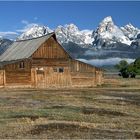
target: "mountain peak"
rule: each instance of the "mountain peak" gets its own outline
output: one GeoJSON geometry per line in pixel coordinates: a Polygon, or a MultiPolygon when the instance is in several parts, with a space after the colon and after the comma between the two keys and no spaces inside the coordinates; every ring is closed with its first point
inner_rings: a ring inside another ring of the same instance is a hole
{"type": "Polygon", "coordinates": [[[93,37],[100,41],[97,42],[95,41],[94,45],[97,46],[101,47],[100,46],[100,45],[105,43],[109,42],[109,45],[111,42],[111,44],[119,42],[129,45],[131,44],[131,42],[128,37],[126,37],[120,28],[114,24],[114,23],[111,16],[107,16],[109,17],[104,18],[99,25],[97,29],[93,34],[93,37]]]}
{"type": "Polygon", "coordinates": [[[109,17],[104,18],[100,23],[97,29],[97,31],[99,34],[102,33],[106,32],[110,32],[110,33],[114,31],[112,30],[116,27],[115,26],[114,24],[111,16],[107,16],[109,17]]]}
{"type": "Polygon", "coordinates": [[[77,26],[75,24],[71,23],[70,24],[66,24],[65,27],[66,28],[69,30],[74,31],[78,31],[79,30],[77,26]]]}
{"type": "Polygon", "coordinates": [[[123,27],[121,27],[121,29],[126,36],[131,39],[135,39],[140,32],[140,30],[132,25],[130,22],[129,24],[128,24],[123,27]]]}
{"type": "Polygon", "coordinates": [[[53,31],[48,27],[41,25],[35,24],[33,25],[29,28],[27,29],[29,30],[27,30],[17,38],[17,40],[21,40],[28,39],[36,37],[39,37],[51,32],[53,31]]]}
{"type": "Polygon", "coordinates": [[[130,29],[137,29],[130,23],[129,23],[124,26],[124,27],[130,29]]]}
{"type": "Polygon", "coordinates": [[[106,17],[102,20],[101,24],[102,23],[106,23],[104,24],[113,23],[112,17],[110,16],[106,17]]]}

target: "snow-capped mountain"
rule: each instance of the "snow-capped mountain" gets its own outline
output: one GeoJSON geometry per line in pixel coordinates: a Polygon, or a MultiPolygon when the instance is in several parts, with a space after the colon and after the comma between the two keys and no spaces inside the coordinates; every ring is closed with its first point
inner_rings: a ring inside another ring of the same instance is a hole
{"type": "Polygon", "coordinates": [[[140,34],[140,29],[139,29],[135,27],[130,23],[128,24],[123,27],[121,27],[122,32],[123,30],[124,35],[128,37],[130,40],[136,39],[138,34],[140,34]]]}
{"type": "MultiPolygon", "coordinates": [[[[71,24],[62,26],[61,25],[57,27],[54,31],[56,33],[57,38],[59,42],[63,44],[64,43],[73,42],[73,43],[81,45],[81,46],[92,45],[92,43],[94,40],[94,38],[92,38],[92,31],[90,30],[84,30],[80,31],[77,26],[73,24],[71,24]]],[[[47,34],[51,32],[53,32],[53,29],[52,31],[49,27],[38,25],[34,25],[18,37],[17,40],[21,40],[28,39],[41,36],[47,34]]]]}
{"type": "Polygon", "coordinates": [[[119,27],[115,25],[111,17],[110,16],[105,18],[104,18],[102,22],[99,25],[97,29],[97,31],[96,29],[93,33],[93,38],[95,39],[93,43],[94,46],[98,48],[107,47],[112,44],[118,43],[122,43],[128,45],[132,44],[131,43],[130,39],[126,36],[125,36],[123,32],[119,27]]]}
{"type": "Polygon", "coordinates": [[[118,27],[113,21],[112,16],[111,18],[110,16],[105,18],[100,22],[98,27],[94,30],[80,30],[76,25],[72,24],[68,24],[64,25],[65,26],[60,25],[54,29],[50,29],[49,27],[40,25],[36,25],[36,24],[28,29],[16,39],[21,40],[22,40],[41,36],[51,32],[55,32],[56,34],[57,39],[67,50],[72,56],[76,58],[95,59],[102,59],[118,57],[121,58],[130,58],[134,59],[138,57],[140,53],[140,29],[139,29],[135,27],[131,24],[126,25],[123,27],[118,27]]]}
{"type": "Polygon", "coordinates": [[[51,32],[53,32],[53,30],[52,30],[48,27],[40,25],[34,24],[33,26],[29,28],[16,39],[19,40],[29,39],[42,36],[51,32]]]}
{"type": "Polygon", "coordinates": [[[55,29],[53,30],[46,26],[38,25],[36,24],[27,30],[16,39],[18,40],[22,40],[36,37],[41,36],[54,31],[58,40],[61,44],[66,44],[70,42],[74,43],[84,48],[88,48],[92,46],[94,47],[92,48],[98,48],[98,49],[114,47],[116,43],[120,43],[131,46],[131,44],[137,37],[140,33],[140,31],[137,27],[136,29],[132,24],[129,24],[125,26],[120,28],[113,22],[112,17],[109,16],[109,17],[104,18],[100,23],[96,30],[80,30],[76,25],[72,24],[68,24],[64,25],[65,26],[60,25],[55,29]]]}
{"type": "Polygon", "coordinates": [[[76,44],[83,45],[81,46],[86,45],[92,45],[92,43],[94,40],[94,38],[92,36],[92,31],[90,30],[84,30],[80,31],[77,26],[73,24],[69,24],[69,25],[62,26],[58,26],[55,30],[56,35],[58,40],[59,40],[60,43],[65,43],[72,42],[76,44]]]}

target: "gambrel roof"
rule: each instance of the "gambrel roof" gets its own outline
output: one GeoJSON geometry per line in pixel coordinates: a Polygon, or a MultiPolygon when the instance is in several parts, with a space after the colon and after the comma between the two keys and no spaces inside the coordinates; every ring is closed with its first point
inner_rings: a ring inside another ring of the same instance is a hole
{"type": "Polygon", "coordinates": [[[9,47],[0,57],[0,62],[10,61],[14,61],[28,58],[41,46],[44,42],[54,35],[56,34],[53,33],[49,33],[49,34],[39,37],[31,39],[16,41],[12,43],[9,47]]]}

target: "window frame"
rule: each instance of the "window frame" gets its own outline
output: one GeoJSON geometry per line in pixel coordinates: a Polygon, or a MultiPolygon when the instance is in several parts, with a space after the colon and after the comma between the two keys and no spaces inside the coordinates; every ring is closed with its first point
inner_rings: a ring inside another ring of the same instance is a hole
{"type": "Polygon", "coordinates": [[[64,67],[53,67],[53,72],[56,73],[64,73],[64,67]]]}
{"type": "Polygon", "coordinates": [[[23,61],[22,60],[19,64],[19,69],[24,69],[25,67],[25,62],[23,61]]]}
{"type": "Polygon", "coordinates": [[[58,73],[64,73],[64,68],[63,67],[59,67],[58,69],[58,73]]]}

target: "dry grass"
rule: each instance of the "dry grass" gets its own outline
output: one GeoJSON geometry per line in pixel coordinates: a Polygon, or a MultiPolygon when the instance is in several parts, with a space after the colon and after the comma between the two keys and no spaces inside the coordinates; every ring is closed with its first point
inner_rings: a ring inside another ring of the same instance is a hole
{"type": "Polygon", "coordinates": [[[0,89],[0,138],[35,138],[39,139],[43,138],[60,139],[75,139],[79,138],[84,139],[103,138],[120,139],[131,139],[140,138],[140,118],[139,120],[140,112],[140,89],[135,89],[119,88],[115,89],[99,88],[88,88],[86,89],[67,89],[49,90],[19,89],[0,89]]]}

